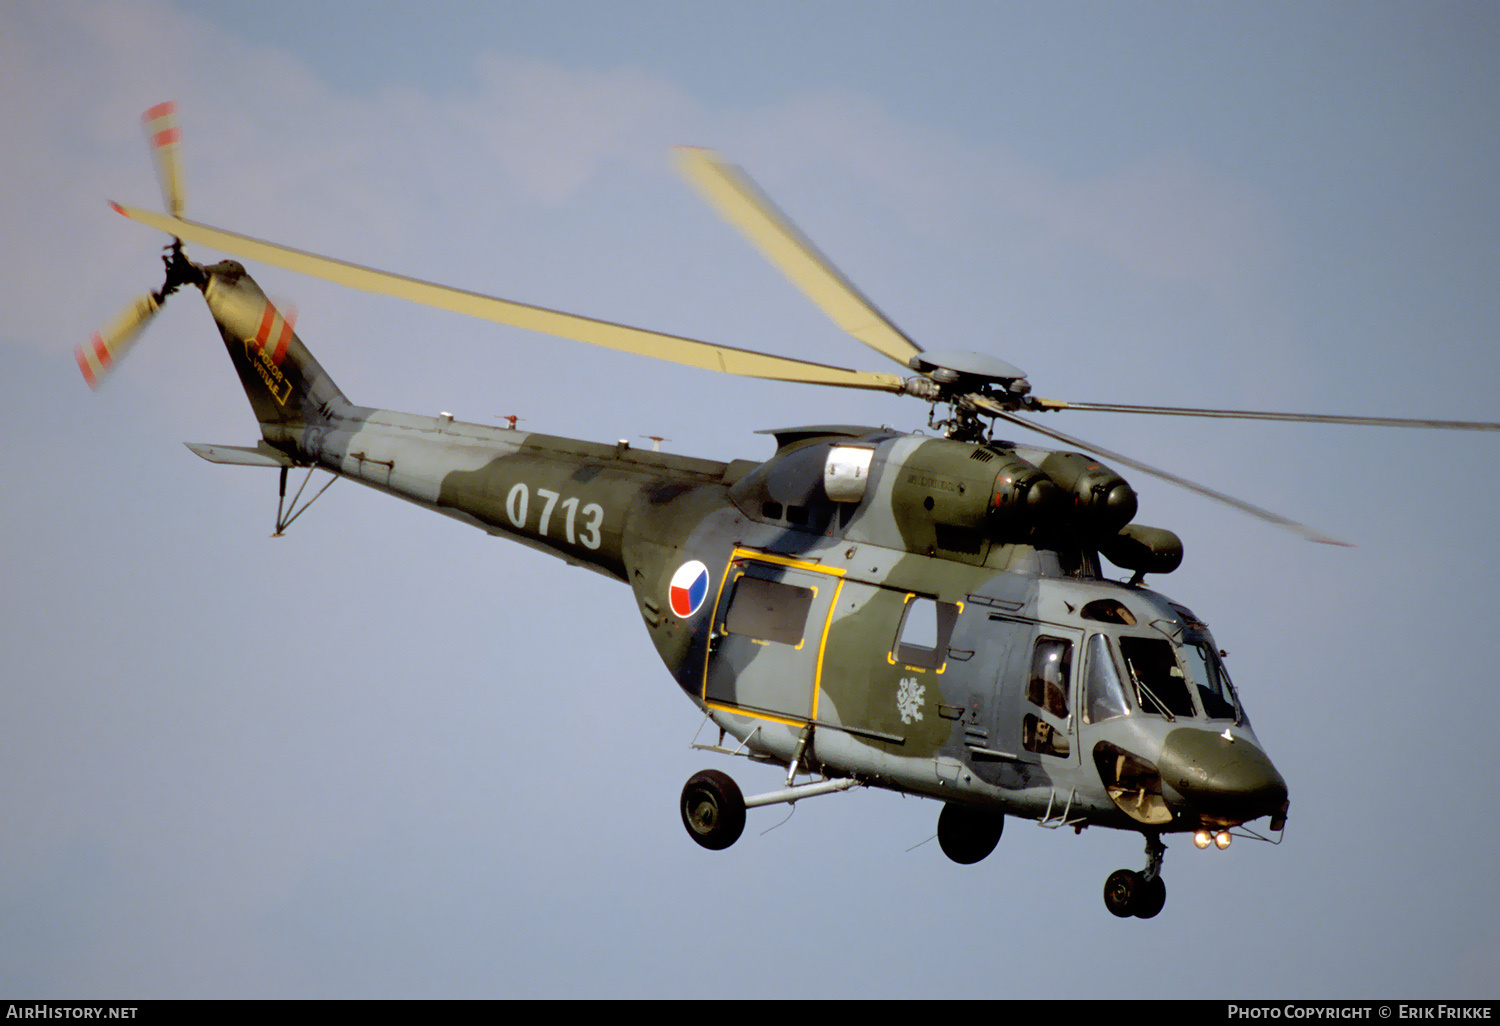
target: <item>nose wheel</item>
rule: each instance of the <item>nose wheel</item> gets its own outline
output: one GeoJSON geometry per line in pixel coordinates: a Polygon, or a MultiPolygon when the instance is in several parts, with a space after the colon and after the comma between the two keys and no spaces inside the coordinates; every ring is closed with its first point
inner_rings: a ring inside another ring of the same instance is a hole
{"type": "Polygon", "coordinates": [[[1141,872],[1124,869],[1115,871],[1107,879],[1104,888],[1104,900],[1107,908],[1113,915],[1123,918],[1133,917],[1147,919],[1155,916],[1163,909],[1166,896],[1166,887],[1159,873],[1166,849],[1157,834],[1146,837],[1147,868],[1141,872]]]}

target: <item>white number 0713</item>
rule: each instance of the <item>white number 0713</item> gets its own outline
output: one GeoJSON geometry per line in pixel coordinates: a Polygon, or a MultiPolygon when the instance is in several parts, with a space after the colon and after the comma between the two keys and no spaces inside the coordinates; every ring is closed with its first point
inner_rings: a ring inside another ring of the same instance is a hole
{"type": "MultiPolygon", "coordinates": [[[[581,544],[588,549],[597,549],[601,543],[600,527],[605,513],[598,503],[590,503],[582,507],[582,532],[576,532],[577,515],[580,511],[578,497],[568,497],[561,502],[564,537],[569,544],[581,544]]],[[[530,490],[525,483],[517,483],[509,491],[506,501],[506,512],[512,524],[519,529],[526,529],[530,504],[530,490]]],[[[561,493],[537,487],[536,494],[542,505],[536,531],[542,537],[548,537],[554,511],[561,493]]]]}

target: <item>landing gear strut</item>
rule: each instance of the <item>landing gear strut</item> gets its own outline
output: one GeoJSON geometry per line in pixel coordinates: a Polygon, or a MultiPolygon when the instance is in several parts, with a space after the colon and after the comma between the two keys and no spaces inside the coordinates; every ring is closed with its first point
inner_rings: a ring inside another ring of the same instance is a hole
{"type": "Polygon", "coordinates": [[[683,789],[680,802],[681,817],[687,831],[696,843],[709,850],[722,850],[734,844],[744,830],[747,809],[782,803],[792,804],[801,799],[847,790],[861,785],[855,778],[822,779],[769,792],[745,797],[733,779],[721,771],[708,769],[692,775],[683,789]]]}
{"type": "Polygon", "coordinates": [[[1141,872],[1122,869],[1111,874],[1104,886],[1104,902],[1111,913],[1120,918],[1134,917],[1146,919],[1156,916],[1163,908],[1166,896],[1165,884],[1160,875],[1160,870],[1166,848],[1157,834],[1147,834],[1146,841],[1147,867],[1141,872]]]}

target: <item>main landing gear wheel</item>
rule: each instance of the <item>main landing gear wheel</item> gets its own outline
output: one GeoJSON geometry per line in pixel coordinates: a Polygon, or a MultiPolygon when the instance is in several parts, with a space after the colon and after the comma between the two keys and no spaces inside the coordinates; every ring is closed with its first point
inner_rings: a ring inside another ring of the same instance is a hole
{"type": "Polygon", "coordinates": [[[712,850],[721,850],[730,846],[740,837],[746,822],[746,808],[742,793],[733,779],[721,771],[710,769],[694,774],[687,782],[682,793],[680,805],[682,819],[689,836],[702,847],[712,850]]]}
{"type": "Polygon", "coordinates": [[[1001,814],[979,811],[959,804],[945,803],[939,817],[937,837],[943,852],[954,862],[967,865],[979,862],[990,854],[996,846],[1003,830],[1004,820],[1001,814]]]}
{"type": "Polygon", "coordinates": [[[1158,834],[1146,836],[1147,869],[1143,872],[1121,869],[1111,874],[1105,883],[1104,901],[1111,914],[1122,918],[1133,917],[1148,919],[1157,915],[1165,905],[1166,889],[1160,873],[1165,847],[1158,834]]]}
{"type": "Polygon", "coordinates": [[[1148,919],[1154,917],[1163,909],[1166,898],[1166,890],[1164,880],[1158,876],[1146,882],[1142,891],[1137,899],[1138,905],[1132,912],[1137,918],[1148,919]]]}

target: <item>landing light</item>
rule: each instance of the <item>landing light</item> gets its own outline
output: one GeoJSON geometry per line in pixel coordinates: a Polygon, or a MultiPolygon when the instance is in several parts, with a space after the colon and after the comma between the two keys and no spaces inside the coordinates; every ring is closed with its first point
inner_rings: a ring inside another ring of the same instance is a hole
{"type": "Polygon", "coordinates": [[[1232,837],[1228,830],[1212,833],[1204,828],[1194,832],[1193,839],[1195,846],[1200,849],[1205,849],[1212,844],[1220,850],[1226,849],[1231,845],[1232,837]]]}

